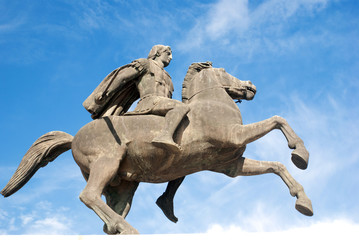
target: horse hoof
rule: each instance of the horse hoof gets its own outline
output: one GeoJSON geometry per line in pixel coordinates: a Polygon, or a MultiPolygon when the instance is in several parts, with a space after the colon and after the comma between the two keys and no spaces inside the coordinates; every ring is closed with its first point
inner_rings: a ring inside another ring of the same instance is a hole
{"type": "Polygon", "coordinates": [[[313,212],[312,205],[310,199],[306,198],[307,199],[297,199],[295,206],[295,207],[298,211],[304,215],[309,216],[313,216],[313,212]]]}
{"type": "Polygon", "coordinates": [[[300,169],[304,170],[306,169],[308,165],[309,155],[308,151],[303,147],[298,147],[292,151],[292,155],[291,159],[295,166],[299,168],[300,169]]]}
{"type": "Polygon", "coordinates": [[[103,231],[107,234],[110,235],[111,234],[108,230],[106,222],[103,227],[103,231]]]}
{"type": "Polygon", "coordinates": [[[128,235],[139,234],[139,233],[136,229],[129,225],[125,230],[120,230],[120,228],[116,227],[109,229],[107,224],[104,224],[103,229],[104,232],[109,235],[128,235]]]}
{"type": "Polygon", "coordinates": [[[120,234],[123,235],[130,235],[139,234],[139,233],[136,229],[132,228],[133,229],[129,229],[121,232],[120,234]]]}

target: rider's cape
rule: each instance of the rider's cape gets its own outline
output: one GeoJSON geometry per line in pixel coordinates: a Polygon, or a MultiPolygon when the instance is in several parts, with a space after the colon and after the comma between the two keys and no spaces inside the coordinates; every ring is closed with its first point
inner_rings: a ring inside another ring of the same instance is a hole
{"type": "Polygon", "coordinates": [[[139,97],[139,93],[136,86],[136,82],[146,69],[147,63],[147,59],[137,59],[131,63],[116,69],[103,79],[103,80],[87,99],[83,103],[84,108],[91,113],[91,117],[95,119],[106,116],[113,115],[122,115],[128,111],[131,106],[139,97]],[[126,82],[121,82],[116,90],[115,94],[110,97],[106,95],[106,93],[109,87],[113,82],[118,74],[124,69],[130,67],[134,67],[138,72],[138,76],[134,79],[130,81],[126,82]],[[100,96],[102,97],[101,101],[96,100],[100,96]]]}

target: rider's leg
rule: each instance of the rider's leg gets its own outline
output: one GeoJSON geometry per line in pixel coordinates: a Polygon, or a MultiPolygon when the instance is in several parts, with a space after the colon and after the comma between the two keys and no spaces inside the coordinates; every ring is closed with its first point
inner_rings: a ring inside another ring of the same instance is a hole
{"type": "Polygon", "coordinates": [[[173,137],[175,131],[180,123],[184,117],[189,111],[189,107],[185,104],[176,100],[170,99],[166,99],[161,101],[152,109],[151,113],[161,115],[165,115],[165,125],[162,129],[159,135],[153,139],[152,143],[158,144],[171,150],[175,152],[181,150],[180,146],[174,142],[173,137]]]}
{"type": "MultiPolygon", "coordinates": [[[[178,126],[190,109],[187,105],[179,101],[165,98],[157,103],[151,111],[153,114],[165,116],[165,125],[162,129],[159,135],[153,139],[153,143],[169,149],[173,152],[177,152],[181,150],[180,146],[174,142],[173,137],[174,133],[178,126]]],[[[176,192],[178,188],[182,182],[184,177],[169,182],[165,192],[162,196],[160,196],[156,202],[157,204],[162,210],[169,220],[176,222],[179,220],[175,217],[173,209],[173,199],[176,192]]]]}
{"type": "Polygon", "coordinates": [[[171,221],[175,223],[178,221],[178,218],[174,215],[173,200],[176,192],[179,187],[183,181],[185,177],[184,177],[169,181],[165,192],[157,199],[156,203],[161,209],[167,218],[171,221]]]}

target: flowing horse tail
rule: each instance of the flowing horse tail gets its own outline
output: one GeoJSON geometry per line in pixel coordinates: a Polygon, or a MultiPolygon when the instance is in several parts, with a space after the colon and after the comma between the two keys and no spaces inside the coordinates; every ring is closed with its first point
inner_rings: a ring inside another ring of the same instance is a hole
{"type": "Polygon", "coordinates": [[[16,171],[7,184],[1,192],[4,197],[8,197],[17,191],[26,184],[39,168],[46,166],[50,162],[54,160],[61,154],[71,149],[71,144],[73,140],[73,136],[64,132],[58,131],[53,131],[45,134],[35,141],[23,158],[21,162],[16,171]]]}

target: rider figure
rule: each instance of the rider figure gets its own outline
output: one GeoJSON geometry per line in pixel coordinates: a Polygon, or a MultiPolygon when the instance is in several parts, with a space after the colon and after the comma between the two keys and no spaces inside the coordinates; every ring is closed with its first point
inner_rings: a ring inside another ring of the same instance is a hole
{"type": "MultiPolygon", "coordinates": [[[[174,90],[170,75],[164,69],[169,64],[172,59],[172,52],[170,46],[155,45],[151,50],[147,58],[138,59],[129,64],[115,70],[107,76],[89,97],[83,103],[84,107],[91,113],[93,118],[97,118],[112,115],[133,115],[152,114],[161,116],[165,116],[165,124],[159,135],[152,140],[153,144],[158,145],[167,149],[174,153],[181,151],[181,147],[173,141],[173,135],[177,127],[189,110],[187,105],[177,100],[171,99],[173,90],[174,90]],[[134,92],[137,90],[140,99],[134,111],[125,113],[130,105],[127,102],[133,103],[127,100],[129,97],[128,92],[134,92]],[[118,97],[118,92],[124,93],[124,97],[118,97]],[[118,107],[125,102],[125,107],[118,107]]],[[[168,186],[165,193],[157,200],[157,204],[171,221],[177,222],[177,218],[173,215],[173,198],[176,191],[183,180],[182,178],[171,181],[168,186]]]]}
{"type": "Polygon", "coordinates": [[[144,72],[137,84],[137,88],[140,95],[140,99],[134,111],[126,113],[125,115],[142,114],[144,113],[157,115],[161,116],[165,116],[165,125],[158,136],[154,138],[152,142],[157,145],[167,148],[173,152],[177,152],[181,149],[180,146],[173,141],[173,135],[176,129],[183,118],[189,112],[189,107],[185,104],[177,100],[171,99],[173,90],[173,84],[169,75],[164,69],[164,67],[168,66],[172,58],[172,52],[170,46],[156,45],[151,50],[147,59],[141,59],[134,61],[140,64],[143,68],[142,72],[144,72]]]}
{"type": "MultiPolygon", "coordinates": [[[[151,50],[147,59],[138,59],[129,64],[117,69],[107,76],[99,86],[84,103],[85,108],[92,113],[96,113],[96,110],[100,109],[109,102],[111,102],[117,92],[123,89],[130,82],[134,83],[139,94],[140,99],[134,111],[125,113],[125,115],[133,115],[152,114],[161,116],[165,116],[165,125],[159,135],[153,139],[153,143],[166,148],[173,152],[177,152],[181,150],[180,146],[173,141],[173,135],[176,129],[183,118],[189,112],[189,107],[185,104],[177,100],[171,99],[173,90],[174,90],[170,75],[163,68],[168,66],[172,58],[172,52],[170,46],[156,45],[151,50]]],[[[121,115],[112,113],[111,107],[100,116],[113,115],[121,115]]]]}

